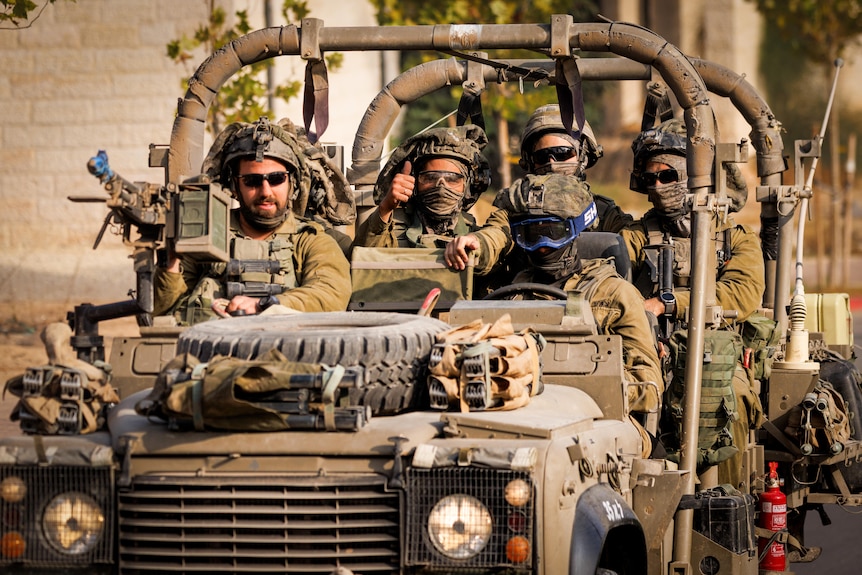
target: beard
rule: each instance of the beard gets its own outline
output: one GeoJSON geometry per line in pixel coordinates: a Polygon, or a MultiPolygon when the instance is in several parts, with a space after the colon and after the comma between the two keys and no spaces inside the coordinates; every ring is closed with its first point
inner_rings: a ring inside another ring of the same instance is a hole
{"type": "Polygon", "coordinates": [[[247,205],[239,195],[240,212],[244,220],[253,228],[259,231],[265,232],[277,229],[287,219],[288,211],[287,203],[280,204],[275,200],[276,209],[273,211],[265,210],[260,207],[264,202],[262,200],[251,205],[247,205]]]}

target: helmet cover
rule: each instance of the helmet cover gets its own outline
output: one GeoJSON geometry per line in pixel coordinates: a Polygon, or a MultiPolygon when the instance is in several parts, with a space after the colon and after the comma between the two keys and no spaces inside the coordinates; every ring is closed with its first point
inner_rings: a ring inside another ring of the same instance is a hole
{"type": "Polygon", "coordinates": [[[400,170],[406,160],[414,164],[435,158],[444,158],[456,161],[465,166],[467,181],[462,209],[467,210],[475,203],[490,183],[490,164],[481,152],[489,142],[487,136],[482,128],[472,123],[461,126],[430,129],[410,137],[397,147],[378,176],[374,192],[374,201],[378,204],[388,191],[394,177],[400,170]]]}

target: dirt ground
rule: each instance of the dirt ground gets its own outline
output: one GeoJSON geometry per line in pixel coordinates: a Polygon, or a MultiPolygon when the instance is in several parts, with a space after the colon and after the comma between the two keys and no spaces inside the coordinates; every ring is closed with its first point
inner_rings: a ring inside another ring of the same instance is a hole
{"type": "MultiPolygon", "coordinates": [[[[35,324],[9,318],[0,320],[0,385],[4,386],[8,380],[24,373],[27,367],[35,367],[47,364],[48,360],[40,335],[46,324],[35,324]]],[[[100,326],[100,334],[105,337],[106,358],[109,358],[111,337],[121,335],[134,335],[138,333],[135,319],[130,317],[106,322],[100,326]]],[[[2,392],[2,401],[0,401],[0,437],[19,434],[20,430],[18,423],[10,421],[10,414],[17,401],[17,397],[2,392]]],[[[61,313],[56,317],[62,317],[61,313]]]]}

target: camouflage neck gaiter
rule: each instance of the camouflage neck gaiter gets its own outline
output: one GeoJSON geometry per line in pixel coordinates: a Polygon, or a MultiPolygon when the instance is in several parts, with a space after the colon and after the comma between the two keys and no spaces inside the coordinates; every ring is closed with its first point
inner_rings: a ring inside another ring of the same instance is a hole
{"type": "Polygon", "coordinates": [[[569,176],[575,176],[581,179],[584,179],[585,175],[580,162],[549,162],[551,163],[536,168],[536,174],[540,175],[549,174],[559,174],[569,176]]]}
{"type": "Polygon", "coordinates": [[[436,234],[446,235],[454,231],[458,215],[461,210],[464,198],[463,192],[457,191],[442,184],[413,196],[413,200],[418,210],[423,223],[428,230],[436,234]]]}

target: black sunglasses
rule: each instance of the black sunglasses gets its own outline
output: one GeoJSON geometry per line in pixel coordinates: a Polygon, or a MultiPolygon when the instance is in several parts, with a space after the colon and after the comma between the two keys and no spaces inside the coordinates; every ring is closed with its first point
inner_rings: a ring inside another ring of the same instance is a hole
{"type": "Polygon", "coordinates": [[[277,171],[264,174],[256,174],[258,173],[239,175],[238,178],[246,187],[253,188],[257,188],[262,186],[264,181],[266,181],[273,187],[282,185],[287,179],[290,174],[286,171],[277,171]]]}
{"type": "Polygon", "coordinates": [[[645,187],[654,186],[658,182],[662,184],[668,184],[680,181],[679,180],[679,172],[675,169],[670,168],[654,172],[644,172],[638,175],[637,177],[641,185],[645,187]]]}
{"type": "Polygon", "coordinates": [[[540,165],[548,164],[551,160],[558,162],[563,162],[568,160],[577,155],[577,150],[575,147],[567,146],[553,146],[533,151],[532,156],[535,164],[540,165]]]}

